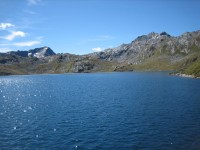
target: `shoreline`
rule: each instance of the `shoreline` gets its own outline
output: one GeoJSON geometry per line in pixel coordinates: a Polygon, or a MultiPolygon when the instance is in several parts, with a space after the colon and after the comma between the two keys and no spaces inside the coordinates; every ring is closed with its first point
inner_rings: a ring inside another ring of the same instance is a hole
{"type": "Polygon", "coordinates": [[[173,74],[173,75],[186,78],[195,78],[199,79],[200,77],[196,77],[193,75],[189,75],[180,73],[177,73],[173,74]]]}
{"type": "MultiPolygon", "coordinates": [[[[23,75],[46,75],[61,74],[83,74],[98,73],[112,73],[117,71],[112,71],[110,72],[85,72],[77,73],[73,72],[63,73],[48,73],[36,74],[38,73],[34,74],[0,74],[0,76],[16,76],[20,75],[18,76],[23,75]]],[[[187,78],[189,78],[200,79],[200,77],[197,77],[193,75],[184,74],[180,73],[175,73],[171,72],[172,73],[168,73],[169,75],[182,77],[187,78]]],[[[148,71],[144,70],[146,71],[121,71],[124,72],[164,72],[162,71],[148,71]]],[[[169,72],[170,71],[167,71],[165,72],[169,72]]]]}

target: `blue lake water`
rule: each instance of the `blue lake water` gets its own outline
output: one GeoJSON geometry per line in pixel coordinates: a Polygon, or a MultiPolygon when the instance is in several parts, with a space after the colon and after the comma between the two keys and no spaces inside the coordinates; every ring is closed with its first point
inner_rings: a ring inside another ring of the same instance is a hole
{"type": "Polygon", "coordinates": [[[163,72],[151,73],[137,72],[131,73],[105,73],[83,74],[45,75],[13,76],[6,76],[0,77],[0,150],[19,149],[60,149],[106,149],[161,150],[177,150],[181,149],[190,150],[188,149],[196,150],[200,148],[200,80],[198,79],[175,77],[163,72]]]}

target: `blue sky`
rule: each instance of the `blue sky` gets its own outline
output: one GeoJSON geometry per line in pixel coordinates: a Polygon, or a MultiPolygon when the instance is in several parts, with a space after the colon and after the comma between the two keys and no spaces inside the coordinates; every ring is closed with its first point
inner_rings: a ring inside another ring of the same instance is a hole
{"type": "Polygon", "coordinates": [[[118,46],[124,43],[129,43],[138,36],[150,33],[151,32],[160,32],[165,31],[173,36],[177,36],[185,32],[200,30],[200,0],[0,0],[0,52],[4,52],[12,50],[27,50],[38,47],[47,46],[51,47],[56,53],[62,53],[85,54],[104,49],[118,46]]]}

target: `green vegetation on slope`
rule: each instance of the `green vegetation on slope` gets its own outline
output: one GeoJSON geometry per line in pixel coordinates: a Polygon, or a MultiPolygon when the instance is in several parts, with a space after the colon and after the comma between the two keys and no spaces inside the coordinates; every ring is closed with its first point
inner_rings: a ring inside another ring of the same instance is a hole
{"type": "Polygon", "coordinates": [[[196,53],[191,55],[190,56],[190,57],[184,60],[180,66],[179,72],[183,74],[192,75],[196,77],[200,77],[200,53],[196,53]]]}
{"type": "Polygon", "coordinates": [[[21,68],[20,70],[20,67],[17,65],[0,65],[0,75],[18,75],[27,74],[26,70],[25,72],[24,69],[21,68]]]}

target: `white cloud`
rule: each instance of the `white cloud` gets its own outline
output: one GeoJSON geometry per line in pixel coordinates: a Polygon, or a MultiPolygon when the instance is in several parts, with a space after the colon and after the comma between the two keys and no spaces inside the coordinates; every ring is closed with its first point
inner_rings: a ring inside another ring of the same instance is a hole
{"type": "Polygon", "coordinates": [[[21,42],[13,43],[12,45],[20,47],[25,47],[26,46],[27,47],[39,44],[42,42],[38,41],[28,41],[26,42],[21,42]]]}
{"type": "Polygon", "coordinates": [[[30,5],[36,5],[40,3],[42,1],[40,0],[27,0],[29,6],[30,5]]]}
{"type": "Polygon", "coordinates": [[[96,52],[100,52],[103,51],[103,48],[97,47],[96,48],[92,48],[92,51],[96,52]]]}
{"type": "Polygon", "coordinates": [[[10,23],[0,23],[0,29],[4,29],[3,30],[10,27],[13,27],[14,25],[10,23]]]}
{"type": "Polygon", "coordinates": [[[7,52],[12,51],[11,49],[7,48],[0,48],[0,52],[4,52],[3,53],[7,52]]]}
{"type": "Polygon", "coordinates": [[[21,31],[12,31],[10,35],[4,37],[0,37],[2,38],[10,41],[14,39],[16,37],[25,37],[26,35],[27,34],[21,31]]]}

